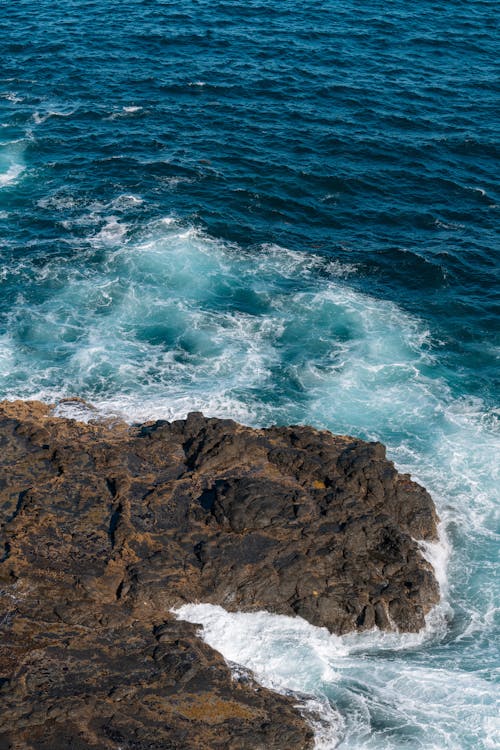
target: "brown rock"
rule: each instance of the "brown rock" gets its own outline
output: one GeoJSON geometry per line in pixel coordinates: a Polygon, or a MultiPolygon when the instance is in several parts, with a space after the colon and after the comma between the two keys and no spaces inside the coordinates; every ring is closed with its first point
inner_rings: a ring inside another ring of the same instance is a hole
{"type": "Polygon", "coordinates": [[[172,619],[168,609],[189,601],[220,603],[229,610],[266,610],[289,615],[297,614],[336,633],[374,627],[417,631],[439,596],[436,580],[415,539],[435,540],[437,519],[431,498],[423,488],[397,473],[381,446],[300,426],[254,430],[228,420],[208,419],[195,412],[177,423],[158,422],[130,427],[123,423],[84,423],[52,417],[50,407],[39,403],[0,403],[0,537],[1,675],[0,748],[176,748],[311,748],[312,732],[296,711],[294,699],[259,688],[252,679],[234,680],[221,656],[197,639],[195,627],[172,619]]]}

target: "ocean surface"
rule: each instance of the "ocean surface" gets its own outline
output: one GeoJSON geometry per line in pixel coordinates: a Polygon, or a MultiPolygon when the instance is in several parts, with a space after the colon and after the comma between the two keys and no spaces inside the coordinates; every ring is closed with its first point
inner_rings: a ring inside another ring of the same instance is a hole
{"type": "MultiPolygon", "coordinates": [[[[2,0],[0,14],[0,397],[56,400],[79,395],[105,413],[120,414],[130,420],[183,417],[192,409],[257,425],[305,423],[384,442],[393,461],[432,491],[442,520],[442,545],[425,551],[437,561],[444,602],[430,617],[426,632],[416,637],[374,633],[337,638],[304,622],[265,614],[230,614],[209,605],[187,606],[180,615],[205,624],[204,637],[234,663],[252,668],[263,683],[311,696],[299,699],[316,714],[317,748],[353,750],[479,750],[500,747],[498,672],[499,659],[498,506],[500,452],[499,425],[498,84],[498,3],[488,0],[404,1],[190,0],[2,0]]],[[[58,413],[71,414],[72,404],[60,403],[58,413]]]]}

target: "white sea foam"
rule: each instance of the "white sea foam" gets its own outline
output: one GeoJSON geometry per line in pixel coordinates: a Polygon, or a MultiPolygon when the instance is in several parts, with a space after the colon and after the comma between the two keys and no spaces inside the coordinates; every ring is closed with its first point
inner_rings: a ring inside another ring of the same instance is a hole
{"type": "Polygon", "coordinates": [[[66,109],[54,110],[49,109],[43,112],[35,111],[32,117],[35,124],[38,125],[42,124],[51,118],[64,118],[69,117],[74,114],[78,109],[74,107],[70,109],[66,109]]]}
{"type": "MultiPolygon", "coordinates": [[[[427,631],[417,635],[366,633],[337,641],[299,626],[292,649],[298,674],[285,674],[286,661],[269,614],[260,616],[254,670],[274,663],[283,685],[330,700],[343,715],[344,730],[332,712],[328,731],[347,749],[493,748],[496,735],[490,675],[499,611],[494,559],[498,546],[498,501],[500,440],[497,412],[478,398],[456,398],[450,385],[454,376],[442,366],[431,333],[421,321],[392,303],[355,291],[346,282],[355,269],[332,263],[320,256],[267,244],[248,252],[165,217],[136,232],[121,212],[141,207],[132,196],[122,195],[111,201],[87,201],[67,193],[47,197],[47,208],[68,212],[63,218],[88,231],[70,265],[57,259],[8,269],[9,274],[22,272],[24,293],[49,286],[50,292],[29,305],[20,295],[5,320],[6,334],[0,343],[0,386],[4,397],[37,397],[52,402],[72,394],[88,399],[104,415],[118,414],[132,421],[153,418],[181,419],[192,409],[257,425],[307,422],[339,432],[385,442],[390,457],[431,491],[442,521],[444,547],[421,546],[425,555],[435,565],[445,603],[429,614],[427,631]],[[462,706],[460,692],[471,678],[470,702],[462,706]],[[480,653],[482,668],[474,674],[471,663],[480,653]],[[446,579],[447,539],[452,547],[446,579]]],[[[246,647],[237,644],[256,629],[249,619],[237,620],[241,635],[230,658],[244,663],[246,647]]],[[[229,616],[216,612],[214,630],[221,643],[233,639],[229,616]]],[[[75,418],[91,419],[95,414],[63,403],[58,409],[76,408],[75,418]]],[[[22,152],[10,147],[10,163],[22,163],[22,152]]]]}
{"type": "Polygon", "coordinates": [[[487,195],[486,191],[482,188],[476,186],[472,186],[468,185],[467,188],[468,189],[475,192],[479,193],[482,197],[486,197],[487,195]]]}
{"type": "Polygon", "coordinates": [[[421,540],[418,543],[423,556],[433,567],[435,575],[440,587],[441,597],[447,598],[448,592],[448,575],[447,571],[451,548],[443,524],[440,525],[440,538],[438,542],[432,542],[421,540]]]}
{"type": "Polygon", "coordinates": [[[133,194],[123,194],[115,198],[108,204],[109,208],[116,210],[125,211],[141,206],[144,202],[143,198],[137,195],[133,194]]]}
{"type": "Polygon", "coordinates": [[[333,636],[324,628],[315,628],[300,618],[293,618],[261,612],[251,614],[226,612],[222,607],[211,605],[185,605],[174,612],[178,618],[203,625],[202,637],[212,647],[222,653],[230,665],[237,664],[251,670],[259,683],[278,692],[287,693],[291,691],[297,693],[297,702],[316,730],[316,750],[326,750],[337,746],[343,730],[343,720],[325,696],[317,693],[318,684],[337,680],[338,676],[332,666],[332,660],[348,652],[340,638],[333,636]]]}
{"type": "Polygon", "coordinates": [[[175,190],[179,185],[184,184],[191,184],[194,180],[190,178],[183,176],[164,176],[159,179],[162,183],[167,185],[170,189],[175,190]]]}
{"type": "Polygon", "coordinates": [[[62,417],[75,420],[86,423],[99,417],[99,412],[91,405],[77,399],[67,398],[63,398],[58,401],[52,412],[54,416],[62,417]]]}
{"type": "MultiPolygon", "coordinates": [[[[317,730],[316,747],[326,750],[340,746],[354,750],[365,748],[401,748],[400,741],[407,747],[456,749],[461,746],[461,731],[474,735],[478,727],[487,726],[490,739],[494,736],[496,718],[495,701],[484,702],[485,696],[491,694],[488,683],[483,678],[455,669],[445,669],[432,663],[420,666],[411,656],[422,645],[422,636],[411,634],[383,633],[379,631],[336,637],[299,619],[264,613],[228,613],[220,607],[204,604],[190,604],[176,610],[177,617],[203,625],[201,635],[208,644],[223,654],[231,667],[235,663],[250,669],[261,684],[278,691],[314,692],[319,702],[317,706],[324,720],[322,726],[312,725],[317,730]],[[413,733],[404,738],[404,726],[413,733]],[[332,705],[340,706],[341,714],[332,705]]],[[[428,631],[424,637],[436,637],[428,631]]]]}
{"type": "Polygon", "coordinates": [[[26,138],[9,141],[0,145],[0,188],[6,187],[16,182],[25,169],[25,165],[23,155],[26,145],[26,138]]]}
{"type": "Polygon", "coordinates": [[[123,223],[119,222],[116,216],[106,216],[104,225],[100,229],[90,240],[93,245],[97,245],[114,246],[124,238],[127,232],[127,226],[123,223]]]}
{"type": "Polygon", "coordinates": [[[11,336],[6,334],[0,336],[0,372],[7,378],[13,365],[15,366],[15,357],[14,348],[11,336]]]}
{"type": "Polygon", "coordinates": [[[20,164],[11,164],[4,172],[0,173],[0,188],[8,185],[13,182],[15,182],[20,175],[24,170],[24,165],[20,164]]]}
{"type": "Polygon", "coordinates": [[[0,98],[13,103],[21,103],[24,99],[15,92],[10,91],[8,92],[4,92],[0,94],[0,98]]]}
{"type": "Polygon", "coordinates": [[[80,228],[96,229],[93,234],[89,234],[87,242],[94,247],[101,246],[106,246],[113,250],[126,236],[128,229],[122,218],[123,214],[141,210],[144,200],[141,196],[131,193],[124,193],[107,202],[94,200],[89,201],[77,195],[65,191],[45,196],[37,201],[37,205],[43,209],[60,212],[64,217],[60,219],[60,226],[69,231],[80,228]]]}
{"type": "Polygon", "coordinates": [[[74,208],[77,204],[76,198],[72,195],[67,193],[61,194],[49,195],[42,198],[37,201],[37,206],[41,208],[61,211],[74,208]]]}
{"type": "Polygon", "coordinates": [[[433,223],[435,226],[441,229],[450,230],[461,229],[465,229],[465,225],[458,223],[446,222],[436,219],[433,223]]]}
{"type": "Polygon", "coordinates": [[[120,110],[116,110],[104,119],[113,120],[119,118],[137,114],[143,111],[143,107],[136,105],[129,105],[127,106],[123,106],[120,110]]]}

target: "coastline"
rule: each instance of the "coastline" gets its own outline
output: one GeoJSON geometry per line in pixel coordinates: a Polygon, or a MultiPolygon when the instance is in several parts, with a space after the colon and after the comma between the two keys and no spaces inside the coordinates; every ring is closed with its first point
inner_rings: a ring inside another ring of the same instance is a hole
{"type": "Polygon", "coordinates": [[[5,643],[2,661],[5,682],[3,700],[9,725],[3,727],[4,738],[27,741],[30,731],[38,736],[36,747],[63,747],[70,737],[97,737],[104,744],[111,733],[143,744],[153,739],[140,718],[155,697],[155,710],[169,728],[162,741],[174,741],[176,748],[203,741],[205,747],[310,748],[314,740],[310,724],[296,711],[297,698],[267,691],[246,674],[235,680],[221,656],[200,642],[194,626],[171,617],[168,610],[194,601],[223,605],[227,610],[297,615],[336,634],[373,629],[419,631],[439,597],[439,586],[415,539],[437,540],[437,515],[429,494],[386,460],[383,446],[302,426],[258,430],[194,413],[175,423],[160,421],[131,426],[118,422],[83,422],[52,416],[50,406],[35,402],[4,402],[0,406],[4,469],[2,479],[4,559],[1,566],[5,643]]]}

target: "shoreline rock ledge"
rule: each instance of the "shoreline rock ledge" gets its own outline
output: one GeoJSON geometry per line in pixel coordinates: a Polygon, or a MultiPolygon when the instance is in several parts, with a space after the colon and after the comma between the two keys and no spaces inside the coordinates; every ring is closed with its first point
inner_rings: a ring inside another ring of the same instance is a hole
{"type": "Polygon", "coordinates": [[[424,626],[424,615],[439,601],[439,590],[432,567],[422,556],[417,540],[437,541],[437,515],[430,495],[386,459],[384,446],[303,426],[256,429],[192,412],[184,421],[135,424],[76,421],[52,416],[52,407],[38,402],[4,402],[0,406],[0,747],[18,750],[163,749],[299,750],[313,747],[312,730],[296,707],[297,696],[278,695],[257,685],[250,674],[233,677],[223,658],[198,638],[196,626],[176,620],[168,610],[187,602],[210,602],[232,610],[263,610],[300,617],[338,634],[375,627],[415,632],[424,626]]]}

